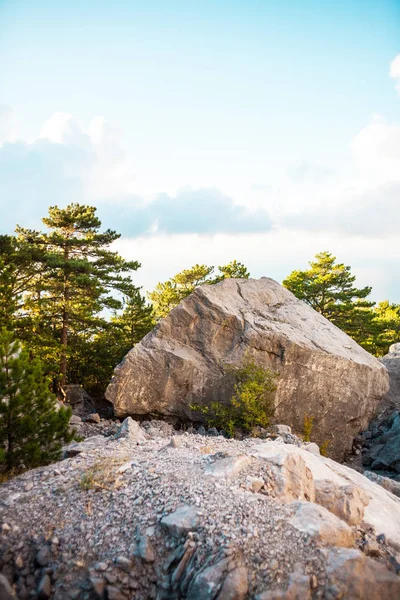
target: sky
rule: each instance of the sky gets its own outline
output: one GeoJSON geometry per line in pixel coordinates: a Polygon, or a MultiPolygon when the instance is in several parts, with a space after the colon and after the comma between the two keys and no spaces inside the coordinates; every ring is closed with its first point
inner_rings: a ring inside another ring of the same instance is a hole
{"type": "Polygon", "coordinates": [[[104,227],[122,233],[115,247],[126,258],[141,261],[134,280],[146,291],[183,269],[200,262],[217,267],[235,259],[244,262],[254,277],[268,276],[280,281],[294,269],[304,269],[317,252],[327,250],[353,269],[359,286],[372,285],[372,299],[400,302],[400,0],[295,0],[113,0],[68,0],[0,0],[0,233],[12,233],[16,224],[39,229],[49,206],[77,202],[96,206],[104,227]]]}

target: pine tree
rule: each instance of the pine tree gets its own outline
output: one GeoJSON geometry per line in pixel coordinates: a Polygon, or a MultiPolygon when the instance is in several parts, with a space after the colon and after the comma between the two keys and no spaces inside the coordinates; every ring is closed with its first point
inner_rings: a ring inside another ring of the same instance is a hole
{"type": "Polygon", "coordinates": [[[214,282],[218,282],[228,278],[242,278],[247,279],[251,276],[249,272],[243,263],[234,260],[226,265],[217,267],[222,275],[217,276],[214,282]]]}
{"type": "MultiPolygon", "coordinates": [[[[71,344],[74,340],[78,343],[81,335],[88,337],[88,331],[93,336],[98,328],[105,328],[106,321],[100,314],[105,309],[116,310],[122,307],[122,301],[117,298],[115,292],[132,295],[137,288],[133,284],[129,274],[141,266],[135,261],[126,261],[117,253],[109,249],[110,244],[120,237],[115,231],[108,230],[100,232],[101,222],[96,216],[94,207],[72,204],[61,210],[56,206],[49,208],[49,216],[42,220],[49,231],[40,232],[17,227],[18,240],[34,249],[41,267],[41,271],[25,300],[25,306],[33,316],[36,338],[41,346],[40,350],[55,372],[54,391],[58,384],[62,387],[66,383],[70,356],[74,353],[71,344]]],[[[32,346],[33,353],[38,354],[39,348],[32,346]]]]}
{"type": "Polygon", "coordinates": [[[340,328],[359,343],[368,349],[372,346],[370,340],[374,330],[374,315],[372,309],[374,303],[365,299],[371,292],[371,287],[366,287],[359,289],[354,286],[356,277],[351,272],[351,267],[336,263],[336,257],[326,251],[316,255],[315,260],[310,262],[310,269],[305,271],[294,271],[283,281],[283,285],[297,297],[305,302],[340,328]]]}
{"type": "Polygon", "coordinates": [[[215,284],[227,278],[249,278],[249,273],[243,264],[235,260],[227,265],[218,267],[220,273],[213,278],[211,276],[215,268],[204,265],[195,265],[189,269],[185,269],[167,281],[162,283],[158,283],[154,291],[148,294],[149,298],[153,305],[154,312],[156,319],[160,319],[168,315],[170,311],[195,290],[196,287],[206,284],[215,284]]]}
{"type": "Polygon", "coordinates": [[[377,304],[373,309],[375,329],[373,340],[373,352],[381,357],[387,353],[391,344],[400,342],[400,304],[391,303],[387,300],[377,304]]]}
{"type": "Polygon", "coordinates": [[[15,236],[1,235],[0,238],[0,328],[5,327],[22,332],[27,329],[26,316],[23,310],[23,297],[27,290],[31,287],[33,282],[39,271],[38,264],[34,253],[31,247],[23,242],[19,242],[15,236]]]}
{"type": "Polygon", "coordinates": [[[1,329],[0,336],[0,460],[7,471],[24,468],[31,468],[57,460],[60,456],[62,442],[68,442],[73,438],[68,429],[71,409],[57,408],[55,398],[51,395],[43,374],[41,363],[36,359],[30,361],[28,354],[6,329],[1,329]]]}

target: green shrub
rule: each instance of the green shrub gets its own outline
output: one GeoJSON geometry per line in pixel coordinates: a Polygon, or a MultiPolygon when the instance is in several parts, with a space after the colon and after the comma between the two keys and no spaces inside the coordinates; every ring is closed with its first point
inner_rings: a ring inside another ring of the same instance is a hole
{"type": "Polygon", "coordinates": [[[256,364],[253,359],[246,358],[241,367],[235,367],[231,365],[225,365],[224,369],[225,375],[233,386],[233,392],[229,403],[214,402],[209,406],[191,405],[192,409],[200,412],[204,415],[207,425],[213,427],[224,430],[230,435],[234,434],[235,429],[239,429],[246,433],[250,432],[252,428],[256,426],[267,427],[274,412],[273,394],[276,389],[276,378],[278,374],[267,368],[256,364]]]}
{"type": "Polygon", "coordinates": [[[311,435],[313,428],[313,424],[314,418],[313,416],[305,415],[304,419],[303,432],[303,439],[306,443],[311,441],[311,435]]]}
{"type": "Polygon", "coordinates": [[[327,439],[321,444],[320,449],[320,454],[325,457],[329,456],[328,455],[328,448],[331,441],[332,440],[327,439]]]}
{"type": "Polygon", "coordinates": [[[69,430],[69,422],[72,412],[70,408],[66,409],[57,407],[55,397],[50,394],[48,385],[44,377],[41,363],[37,360],[30,360],[27,351],[22,349],[20,343],[14,339],[11,333],[3,329],[0,333],[0,466],[8,473],[39,466],[60,459],[62,443],[71,441],[73,435],[69,430]]]}

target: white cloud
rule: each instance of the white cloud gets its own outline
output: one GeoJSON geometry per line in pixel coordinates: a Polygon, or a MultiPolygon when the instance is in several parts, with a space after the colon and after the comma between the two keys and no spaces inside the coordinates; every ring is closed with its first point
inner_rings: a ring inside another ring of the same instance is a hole
{"type": "Polygon", "coordinates": [[[174,194],[160,193],[147,200],[134,193],[134,181],[131,167],[114,128],[102,117],[94,117],[87,126],[70,114],[56,112],[44,123],[37,138],[31,142],[20,140],[0,145],[0,182],[3,201],[8,210],[0,225],[1,231],[12,231],[16,223],[27,226],[37,226],[39,220],[46,212],[49,205],[81,202],[98,206],[100,217],[111,227],[128,235],[190,233],[214,234],[220,232],[267,231],[272,226],[266,209],[247,210],[245,206],[235,203],[233,199],[216,188],[206,187],[195,189],[188,187],[180,189],[174,194]]]}
{"type": "Polygon", "coordinates": [[[263,233],[231,235],[225,233],[206,237],[199,235],[180,235],[148,237],[140,237],[135,239],[123,238],[114,243],[119,252],[128,259],[138,260],[142,265],[135,276],[135,281],[147,291],[151,291],[159,281],[164,281],[176,273],[197,263],[216,266],[225,264],[234,259],[243,262],[249,269],[252,277],[271,277],[280,282],[294,269],[305,269],[315,254],[323,250],[332,251],[340,262],[350,265],[357,278],[358,287],[373,285],[372,298],[377,301],[388,298],[392,301],[400,301],[400,271],[396,268],[400,261],[400,247],[396,242],[397,237],[377,239],[345,237],[334,232],[321,231],[317,232],[299,231],[295,233],[290,229],[282,229],[263,233]],[[388,246],[393,247],[389,257],[388,246]]]}
{"type": "Polygon", "coordinates": [[[13,120],[14,116],[13,111],[11,107],[7,105],[0,105],[0,144],[5,141],[11,139],[13,136],[13,120]]]}
{"type": "Polygon", "coordinates": [[[397,90],[400,96],[400,54],[395,57],[390,66],[389,74],[391,78],[397,80],[396,87],[397,90]]]}
{"type": "Polygon", "coordinates": [[[353,140],[350,146],[352,154],[356,167],[362,171],[362,176],[369,181],[377,182],[381,182],[400,179],[400,123],[388,123],[384,117],[378,115],[373,118],[371,123],[364,128],[359,133],[353,140]]]}

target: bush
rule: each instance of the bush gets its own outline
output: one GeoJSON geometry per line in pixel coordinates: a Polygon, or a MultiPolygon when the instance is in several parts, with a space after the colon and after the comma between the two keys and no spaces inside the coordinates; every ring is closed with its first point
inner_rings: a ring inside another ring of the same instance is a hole
{"type": "Polygon", "coordinates": [[[192,405],[191,409],[201,412],[204,416],[208,426],[224,430],[230,435],[234,434],[235,429],[239,429],[246,433],[250,432],[254,426],[267,427],[274,412],[273,394],[276,389],[275,381],[278,374],[268,368],[257,365],[253,359],[246,358],[241,367],[235,367],[231,365],[225,365],[224,369],[226,377],[230,379],[233,386],[233,393],[228,404],[224,404],[220,402],[214,402],[209,406],[192,405]]]}
{"type": "Polygon", "coordinates": [[[311,435],[313,428],[313,424],[314,418],[313,416],[305,415],[304,419],[303,432],[303,439],[306,443],[311,441],[311,435]]]}
{"type": "Polygon", "coordinates": [[[57,407],[55,397],[50,394],[48,385],[44,377],[41,363],[37,360],[30,360],[28,354],[6,329],[0,331],[0,463],[7,472],[36,467],[60,459],[62,443],[71,441],[73,435],[69,430],[69,422],[72,412],[70,408],[66,409],[57,407]]]}

